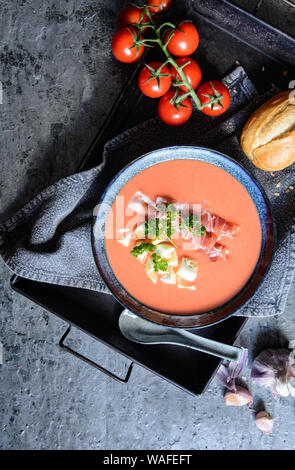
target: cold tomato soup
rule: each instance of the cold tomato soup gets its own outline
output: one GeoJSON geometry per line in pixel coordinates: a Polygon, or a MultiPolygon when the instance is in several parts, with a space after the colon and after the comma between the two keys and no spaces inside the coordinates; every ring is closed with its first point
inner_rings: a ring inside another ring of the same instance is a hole
{"type": "Polygon", "coordinates": [[[225,171],[214,165],[199,161],[185,159],[159,163],[141,172],[128,181],[118,195],[107,218],[105,230],[106,253],[111,267],[117,279],[131,295],[143,304],[159,311],[181,315],[188,315],[210,311],[224,304],[237,294],[248,281],[257,263],[261,247],[261,227],[258,213],[250,195],[239,181],[225,171]],[[201,208],[197,222],[197,229],[189,227],[193,217],[189,215],[180,216],[179,202],[189,205],[199,204],[201,208]],[[159,222],[172,216],[167,207],[167,200],[173,204],[172,222],[177,228],[165,234],[159,235],[159,222]],[[155,223],[151,224],[154,232],[146,239],[146,210],[150,203],[157,225],[155,233],[155,223]],[[199,245],[184,250],[183,244],[186,239],[195,240],[197,235],[199,245]],[[155,206],[159,197],[166,203],[159,212],[155,212],[155,206]],[[118,232],[123,239],[118,242],[118,232]]]}

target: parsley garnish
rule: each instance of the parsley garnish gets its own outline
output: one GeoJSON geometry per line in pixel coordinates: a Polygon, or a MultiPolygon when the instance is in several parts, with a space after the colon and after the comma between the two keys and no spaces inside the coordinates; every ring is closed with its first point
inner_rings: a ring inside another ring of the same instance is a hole
{"type": "Polygon", "coordinates": [[[174,232],[174,228],[172,226],[172,222],[178,214],[177,210],[173,204],[161,204],[158,208],[164,215],[160,218],[149,219],[145,221],[145,238],[149,238],[152,239],[161,236],[165,238],[170,238],[174,232]]]}
{"type": "Polygon", "coordinates": [[[154,266],[154,269],[157,273],[159,270],[164,272],[168,271],[168,262],[155,253],[153,253],[152,256],[152,258],[154,266]]]}
{"type": "Polygon", "coordinates": [[[182,217],[180,223],[180,230],[186,230],[193,235],[203,235],[206,233],[206,229],[204,225],[200,223],[199,218],[199,217],[194,214],[190,213],[182,217]]]}
{"type": "Polygon", "coordinates": [[[156,238],[158,237],[160,233],[159,226],[159,219],[157,218],[153,219],[150,219],[145,221],[145,229],[144,227],[145,233],[145,238],[149,238],[151,239],[156,238]]]}
{"type": "Polygon", "coordinates": [[[196,214],[190,213],[182,216],[181,211],[176,209],[176,207],[172,204],[161,204],[158,208],[163,215],[159,218],[150,219],[145,221],[144,231],[146,239],[152,239],[160,237],[163,239],[168,239],[172,244],[173,242],[171,238],[176,229],[173,226],[173,221],[178,217],[180,218],[179,223],[179,230],[185,230],[195,236],[199,235],[203,236],[206,232],[205,226],[200,222],[199,218],[196,214]]]}
{"type": "Polygon", "coordinates": [[[137,257],[142,254],[146,252],[151,252],[155,251],[156,248],[155,245],[154,245],[150,243],[144,242],[134,247],[131,251],[132,256],[137,257]]]}
{"type": "Polygon", "coordinates": [[[167,221],[167,236],[170,238],[174,232],[174,228],[172,226],[172,221],[177,217],[178,213],[178,212],[173,204],[169,204],[167,208],[167,213],[166,217],[167,221]]]}

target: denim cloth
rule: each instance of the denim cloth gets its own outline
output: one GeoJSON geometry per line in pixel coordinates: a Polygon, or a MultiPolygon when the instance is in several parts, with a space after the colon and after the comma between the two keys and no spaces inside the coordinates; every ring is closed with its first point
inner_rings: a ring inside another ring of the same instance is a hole
{"type": "Polygon", "coordinates": [[[278,230],[278,243],[272,266],[266,279],[249,303],[236,314],[240,316],[266,316],[278,314],[283,312],[294,273],[295,261],[295,223],[294,219],[295,191],[285,192],[290,185],[295,186],[295,165],[273,175],[262,171],[253,166],[240,149],[239,136],[242,126],[255,109],[267,99],[274,91],[260,97],[242,67],[238,67],[222,81],[230,88],[231,98],[231,105],[226,114],[213,118],[207,117],[195,109],[190,120],[185,125],[178,128],[169,128],[157,118],[147,121],[117,136],[105,145],[102,163],[97,167],[65,178],[42,192],[24,207],[0,226],[0,253],[10,269],[19,276],[37,281],[61,285],[88,289],[110,293],[99,274],[93,256],[91,242],[91,231],[93,211],[108,182],[129,162],[143,154],[162,147],[174,145],[197,145],[216,149],[236,159],[251,171],[263,186],[272,204],[278,230]],[[280,192],[280,197],[275,197],[274,192],[280,192]],[[275,187],[280,180],[280,188],[275,187]]]}

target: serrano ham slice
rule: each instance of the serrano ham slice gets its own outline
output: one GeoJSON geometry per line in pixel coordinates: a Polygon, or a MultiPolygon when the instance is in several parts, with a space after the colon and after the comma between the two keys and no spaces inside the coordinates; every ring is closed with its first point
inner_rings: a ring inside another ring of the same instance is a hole
{"type": "Polygon", "coordinates": [[[191,241],[194,247],[194,249],[202,251],[209,255],[210,260],[215,261],[219,258],[226,260],[229,254],[229,251],[227,247],[218,242],[219,238],[216,234],[211,232],[206,232],[204,236],[192,237],[191,241]]]}
{"type": "MultiPolygon", "coordinates": [[[[196,236],[192,235],[186,230],[179,230],[179,225],[180,217],[177,217],[172,223],[176,234],[180,234],[186,240],[192,242],[193,248],[207,253],[212,261],[216,261],[218,258],[227,259],[229,252],[228,248],[220,243],[221,237],[233,238],[239,229],[238,225],[228,221],[221,217],[207,210],[201,210],[201,224],[205,226],[206,230],[205,234],[201,236],[196,236]]],[[[158,196],[155,202],[141,191],[137,191],[130,201],[127,207],[144,217],[152,218],[157,217],[161,219],[165,215],[161,210],[161,204],[173,204],[177,210],[181,211],[181,215],[189,213],[191,207],[190,205],[158,196]]]]}
{"type": "Polygon", "coordinates": [[[217,261],[218,258],[221,258],[225,260],[228,258],[229,252],[228,248],[218,242],[217,242],[208,252],[210,260],[215,261],[217,261]]]}
{"type": "Polygon", "coordinates": [[[201,216],[201,223],[205,226],[206,230],[215,234],[219,237],[227,237],[232,238],[239,228],[237,225],[227,221],[221,217],[217,215],[213,214],[207,210],[203,210],[201,216]]]}

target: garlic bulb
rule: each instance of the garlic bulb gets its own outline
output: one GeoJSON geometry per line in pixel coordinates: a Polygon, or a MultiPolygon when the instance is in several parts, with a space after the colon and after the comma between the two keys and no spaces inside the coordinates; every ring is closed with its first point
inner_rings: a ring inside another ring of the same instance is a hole
{"type": "Polygon", "coordinates": [[[294,341],[292,341],[289,346],[292,350],[291,352],[286,349],[268,349],[261,352],[255,359],[252,366],[251,376],[252,382],[271,389],[275,397],[283,396],[285,397],[290,395],[295,398],[295,388],[290,384],[291,379],[295,377],[294,341]]]}
{"type": "Polygon", "coordinates": [[[250,405],[253,401],[252,395],[251,394],[248,390],[243,387],[239,386],[235,386],[235,391],[227,391],[224,397],[225,404],[228,406],[242,406],[246,404],[250,405]]]}
{"type": "Polygon", "coordinates": [[[270,435],[273,429],[273,419],[269,413],[265,411],[261,411],[256,414],[255,421],[256,426],[263,432],[267,435],[270,435]]]}

